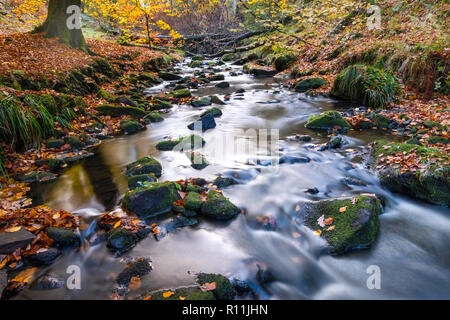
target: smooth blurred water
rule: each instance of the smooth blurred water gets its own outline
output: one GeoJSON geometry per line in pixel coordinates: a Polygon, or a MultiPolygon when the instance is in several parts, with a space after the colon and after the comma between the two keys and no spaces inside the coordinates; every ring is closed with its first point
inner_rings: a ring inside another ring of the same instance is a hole
{"type": "MultiPolygon", "coordinates": [[[[221,273],[229,277],[248,281],[260,299],[450,299],[450,216],[448,208],[434,206],[397,195],[381,188],[376,177],[364,167],[363,158],[366,144],[385,134],[374,130],[347,134],[348,145],[336,151],[317,152],[310,143],[290,142],[285,138],[298,133],[311,135],[314,143],[322,143],[328,140],[323,134],[307,130],[304,126],[310,115],[339,107],[336,102],[323,98],[309,98],[284,88],[272,80],[253,78],[247,75],[229,76],[229,71],[223,71],[231,85],[229,89],[216,89],[213,83],[192,93],[199,97],[216,94],[220,97],[231,94],[231,100],[221,107],[224,116],[216,119],[217,127],[204,133],[206,144],[202,152],[211,164],[202,171],[193,170],[186,155],[179,152],[161,152],[155,149],[155,144],[162,139],[187,135],[193,133],[185,126],[196,120],[207,107],[197,109],[187,105],[175,106],[162,123],[154,123],[145,131],[133,136],[125,136],[103,142],[95,156],[69,169],[55,182],[35,191],[46,205],[79,214],[86,223],[90,223],[101,214],[118,206],[121,196],[127,191],[127,180],[123,173],[125,165],[145,155],[152,155],[163,164],[163,175],[159,181],[201,177],[211,180],[218,174],[237,170],[246,183],[227,188],[224,192],[235,204],[246,209],[246,213],[229,222],[215,222],[201,219],[200,225],[178,229],[158,242],[151,236],[138,244],[127,256],[138,257],[151,257],[154,270],[142,279],[142,287],[132,295],[145,291],[194,284],[195,273],[204,272],[221,273]],[[376,243],[368,250],[357,251],[338,257],[322,254],[323,241],[302,224],[295,208],[300,202],[356,194],[363,192],[377,194],[385,201],[384,211],[380,218],[380,230],[376,243]],[[274,166],[255,166],[256,159],[264,158],[259,151],[251,158],[246,152],[230,152],[225,155],[218,149],[224,136],[235,134],[243,141],[248,141],[248,129],[279,129],[278,151],[280,156],[287,154],[312,158],[312,162],[274,166]],[[366,271],[371,264],[381,268],[381,290],[369,290],[365,284],[369,275],[366,271]],[[275,280],[262,285],[257,278],[258,266],[271,270],[275,280]],[[363,186],[349,185],[342,180],[349,177],[365,182],[363,186]],[[316,195],[305,193],[306,188],[318,187],[320,193],[316,195]],[[247,90],[241,98],[232,93],[239,88],[247,90]],[[265,225],[260,222],[264,216],[272,223],[265,225]]],[[[82,290],[57,289],[45,291],[25,290],[16,298],[23,299],[106,299],[111,295],[114,284],[114,277],[125,265],[123,259],[114,257],[102,244],[67,254],[53,265],[38,272],[67,277],[65,271],[68,265],[78,264],[82,272],[82,290]]],[[[163,90],[165,84],[149,89],[149,94],[163,90]]],[[[179,67],[187,74],[193,71],[184,64],[179,67]]],[[[170,217],[162,217],[154,220],[160,223],[170,217]]],[[[240,67],[232,66],[239,72],[240,67]]]]}

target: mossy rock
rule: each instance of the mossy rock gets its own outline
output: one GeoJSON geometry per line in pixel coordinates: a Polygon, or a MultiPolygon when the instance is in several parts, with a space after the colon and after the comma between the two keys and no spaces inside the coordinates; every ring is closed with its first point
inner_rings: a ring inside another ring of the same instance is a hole
{"type": "Polygon", "coordinates": [[[450,165],[448,164],[449,156],[444,151],[434,148],[405,143],[390,143],[380,140],[373,145],[370,158],[370,164],[378,173],[379,178],[382,185],[392,191],[430,202],[436,204],[450,206],[450,165]],[[425,169],[422,170],[402,172],[400,168],[391,165],[383,167],[378,167],[379,159],[384,156],[393,155],[400,153],[407,155],[413,152],[425,169]],[[430,162],[430,158],[440,159],[434,162],[430,162]]]}
{"type": "Polygon", "coordinates": [[[196,100],[193,100],[191,103],[192,106],[196,108],[207,106],[211,105],[211,104],[210,100],[206,99],[200,99],[196,100]]]}
{"type": "Polygon", "coordinates": [[[124,286],[128,286],[129,283],[133,277],[139,277],[139,278],[151,272],[152,269],[150,263],[145,259],[140,259],[140,260],[133,262],[123,270],[119,274],[116,279],[116,282],[120,285],[124,286]]]}
{"type": "Polygon", "coordinates": [[[208,192],[206,201],[203,204],[201,208],[201,214],[210,217],[220,220],[224,220],[231,219],[235,217],[240,213],[240,209],[237,207],[226,198],[220,193],[212,190],[208,192]]]}
{"type": "Polygon", "coordinates": [[[135,246],[139,239],[132,231],[125,229],[121,228],[117,228],[112,231],[108,237],[107,242],[107,247],[111,250],[116,253],[121,254],[130,250],[135,246]]]}
{"type": "Polygon", "coordinates": [[[29,172],[15,176],[15,180],[25,183],[42,183],[51,181],[56,180],[57,176],[56,174],[49,172],[48,172],[29,171],[29,172]]]}
{"type": "Polygon", "coordinates": [[[159,84],[163,82],[159,77],[153,74],[149,73],[143,73],[139,75],[138,74],[137,79],[143,81],[148,81],[153,84],[159,84]]]}
{"type": "Polygon", "coordinates": [[[120,122],[120,127],[124,132],[125,134],[129,135],[134,134],[145,129],[145,128],[142,124],[135,120],[131,119],[125,119],[120,122]]]}
{"type": "Polygon", "coordinates": [[[148,113],[146,117],[150,122],[155,123],[159,122],[164,121],[164,119],[160,113],[156,111],[151,111],[153,112],[148,113]]]}
{"type": "Polygon", "coordinates": [[[340,131],[345,131],[351,128],[351,125],[343,118],[339,112],[335,111],[327,111],[317,116],[313,116],[306,125],[306,128],[316,130],[332,130],[337,127],[340,128],[340,131]]]}
{"type": "Polygon", "coordinates": [[[201,68],[203,65],[203,61],[199,60],[196,60],[192,61],[189,65],[190,68],[201,68]]]}
{"type": "Polygon", "coordinates": [[[105,104],[103,105],[97,106],[96,109],[99,113],[101,115],[105,116],[118,117],[126,115],[130,116],[134,118],[144,118],[147,114],[147,112],[139,108],[129,106],[123,107],[125,106],[118,106],[105,104]]]}
{"type": "Polygon", "coordinates": [[[177,74],[168,72],[162,72],[164,71],[160,72],[159,73],[159,77],[164,80],[170,81],[181,80],[182,78],[183,77],[177,74]]]}
{"type": "Polygon", "coordinates": [[[280,72],[285,70],[291,66],[296,60],[297,58],[295,55],[291,54],[284,54],[280,55],[275,58],[273,63],[277,71],[280,72]]]}
{"type": "Polygon", "coordinates": [[[47,140],[46,145],[47,148],[53,148],[58,149],[62,147],[65,143],[64,144],[64,140],[60,139],[50,139],[52,140],[47,140]]]}
{"type": "Polygon", "coordinates": [[[128,178],[128,187],[131,191],[137,188],[142,187],[150,183],[156,182],[157,180],[156,176],[153,174],[143,174],[139,175],[135,175],[128,178]]]}
{"type": "Polygon", "coordinates": [[[77,149],[78,150],[84,148],[86,145],[86,143],[81,140],[79,136],[67,136],[63,138],[65,143],[70,145],[73,149],[77,149]]]}
{"type": "Polygon", "coordinates": [[[201,286],[207,283],[216,283],[216,289],[212,290],[212,292],[217,300],[232,300],[236,297],[236,292],[231,282],[227,278],[222,275],[218,274],[214,274],[200,273],[197,277],[197,283],[201,286]]]}
{"type": "Polygon", "coordinates": [[[189,192],[184,199],[184,205],[185,209],[190,210],[196,211],[199,210],[202,204],[202,201],[200,197],[200,194],[196,192],[189,192]]]}
{"type": "Polygon", "coordinates": [[[116,78],[120,75],[118,71],[114,69],[110,63],[105,59],[104,59],[98,58],[100,59],[95,59],[93,64],[92,66],[96,72],[100,73],[106,76],[111,79],[115,79],[116,78]]]}
{"type": "Polygon", "coordinates": [[[442,126],[441,124],[434,121],[423,121],[422,123],[425,127],[429,129],[436,128],[441,128],[442,126]]]}
{"type": "Polygon", "coordinates": [[[427,139],[428,144],[447,144],[449,143],[449,139],[445,137],[441,136],[432,136],[428,138],[427,139]]]}
{"type": "Polygon", "coordinates": [[[222,56],[222,61],[225,61],[226,62],[234,60],[239,59],[239,54],[235,53],[227,53],[222,56]]]}
{"type": "Polygon", "coordinates": [[[193,286],[191,287],[186,287],[180,288],[173,290],[174,289],[166,290],[162,290],[150,293],[152,300],[169,300],[173,301],[186,300],[216,300],[212,291],[208,291],[204,292],[197,286],[193,286]],[[166,298],[165,299],[164,294],[169,294],[171,295],[166,298]]]}
{"type": "Polygon", "coordinates": [[[68,229],[52,227],[51,227],[46,230],[47,236],[53,240],[55,245],[59,247],[66,248],[71,248],[78,247],[80,244],[80,238],[72,231],[68,229]]]}
{"type": "Polygon", "coordinates": [[[269,77],[274,76],[277,72],[277,70],[274,70],[261,67],[249,64],[245,64],[243,67],[243,70],[250,74],[255,76],[256,77],[269,77]]]}
{"type": "Polygon", "coordinates": [[[389,128],[389,122],[390,122],[388,117],[382,114],[377,113],[373,113],[369,115],[368,114],[368,118],[375,122],[375,126],[376,125],[378,129],[385,129],[389,128]]]}
{"type": "Polygon", "coordinates": [[[210,75],[206,78],[210,81],[223,81],[225,78],[226,77],[222,74],[214,74],[210,75]]]}
{"type": "Polygon", "coordinates": [[[207,110],[200,115],[202,117],[208,114],[212,114],[214,118],[215,117],[219,117],[222,116],[223,113],[222,112],[219,108],[215,107],[214,107],[212,108],[211,108],[207,110]]]}
{"type": "Polygon", "coordinates": [[[309,78],[307,79],[301,80],[297,82],[294,86],[294,90],[298,92],[308,92],[306,91],[317,89],[324,85],[328,83],[328,82],[321,78],[309,78]]]}
{"type": "Polygon", "coordinates": [[[201,170],[205,168],[209,165],[209,163],[203,155],[199,153],[188,151],[186,152],[186,156],[190,159],[191,163],[191,167],[197,170],[201,170]]]}
{"type": "Polygon", "coordinates": [[[170,96],[177,99],[183,98],[187,98],[192,96],[190,90],[188,89],[181,89],[179,90],[175,90],[170,93],[170,96]]]}
{"type": "Polygon", "coordinates": [[[178,201],[178,192],[175,183],[167,182],[169,183],[151,183],[136,189],[125,194],[122,204],[126,209],[145,219],[151,217],[172,211],[173,202],[178,201]]]}
{"type": "Polygon", "coordinates": [[[97,93],[97,97],[105,100],[109,102],[114,102],[116,100],[116,96],[115,96],[109,92],[104,89],[100,89],[97,93]]]}
{"type": "Polygon", "coordinates": [[[221,105],[225,105],[225,102],[221,100],[221,99],[216,96],[212,96],[210,97],[211,99],[211,103],[221,105]]]}
{"type": "Polygon", "coordinates": [[[173,107],[173,106],[170,102],[158,99],[155,99],[152,103],[151,110],[156,110],[169,109],[173,107]]]}
{"type": "Polygon", "coordinates": [[[320,231],[322,236],[328,243],[330,247],[330,253],[335,254],[341,254],[351,250],[367,248],[371,246],[375,240],[379,229],[379,221],[378,217],[381,212],[381,201],[374,196],[360,195],[352,198],[343,198],[327,200],[323,200],[312,203],[306,204],[304,211],[305,219],[305,225],[313,230],[320,231]],[[328,219],[332,219],[331,223],[322,227],[318,224],[322,215],[324,220],[328,219]]]}
{"type": "Polygon", "coordinates": [[[233,179],[232,178],[219,176],[213,182],[213,184],[217,186],[220,189],[233,185],[238,183],[233,179]]]}
{"type": "Polygon", "coordinates": [[[127,176],[131,176],[145,174],[151,174],[153,173],[156,177],[160,177],[162,172],[162,168],[161,164],[157,160],[150,156],[146,156],[126,166],[126,174],[127,176]]]}
{"type": "Polygon", "coordinates": [[[181,137],[175,140],[166,140],[159,142],[156,146],[157,149],[163,151],[168,151],[173,150],[176,146],[178,151],[182,151],[187,149],[188,150],[192,150],[199,147],[204,146],[205,142],[203,138],[197,135],[192,135],[185,137],[181,137]]]}

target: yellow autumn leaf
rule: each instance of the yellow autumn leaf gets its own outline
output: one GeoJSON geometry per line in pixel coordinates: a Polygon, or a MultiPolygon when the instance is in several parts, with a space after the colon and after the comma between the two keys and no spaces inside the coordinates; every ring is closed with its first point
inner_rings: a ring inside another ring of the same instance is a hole
{"type": "Polygon", "coordinates": [[[340,213],[342,213],[346,211],[347,210],[347,206],[343,206],[345,207],[341,207],[339,210],[340,213]]]}
{"type": "Polygon", "coordinates": [[[14,278],[10,281],[17,282],[25,283],[29,284],[31,282],[33,275],[37,269],[38,268],[34,267],[32,268],[31,268],[24,270],[21,272],[14,278]]]}
{"type": "Polygon", "coordinates": [[[170,291],[166,291],[168,292],[164,292],[163,295],[164,298],[168,298],[174,294],[174,292],[170,291]]]}
{"type": "Polygon", "coordinates": [[[317,230],[313,232],[315,233],[314,234],[318,236],[321,236],[322,232],[321,230],[317,230]]]}
{"type": "Polygon", "coordinates": [[[7,232],[11,233],[19,231],[21,228],[21,226],[15,226],[17,227],[12,227],[5,230],[5,232],[7,232]]]}
{"type": "Polygon", "coordinates": [[[115,223],[113,228],[115,229],[119,227],[121,223],[121,221],[117,221],[119,222],[115,223]]]}

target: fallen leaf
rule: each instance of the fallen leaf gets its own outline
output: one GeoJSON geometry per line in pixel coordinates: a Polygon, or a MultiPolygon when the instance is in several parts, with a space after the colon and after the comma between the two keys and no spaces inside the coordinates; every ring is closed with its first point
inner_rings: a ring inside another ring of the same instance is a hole
{"type": "Polygon", "coordinates": [[[141,284],[141,280],[137,277],[133,276],[130,280],[128,287],[133,291],[134,291],[140,288],[141,284]]]}
{"type": "Polygon", "coordinates": [[[322,232],[321,230],[317,230],[313,232],[315,233],[314,234],[318,236],[321,236],[322,232]]]}
{"type": "Polygon", "coordinates": [[[5,232],[7,232],[11,233],[19,231],[21,228],[21,226],[15,226],[17,227],[12,227],[5,230],[5,232]]]}
{"type": "Polygon", "coordinates": [[[17,276],[10,281],[14,282],[18,282],[25,283],[29,284],[31,282],[33,275],[37,269],[38,268],[35,267],[31,268],[24,270],[17,275],[17,276]]]}
{"type": "Polygon", "coordinates": [[[217,283],[215,282],[210,282],[212,283],[207,283],[203,284],[200,288],[203,292],[206,292],[211,291],[216,289],[217,285],[217,283]]]}
{"type": "Polygon", "coordinates": [[[340,213],[342,213],[346,211],[347,210],[347,206],[343,206],[345,207],[341,207],[339,210],[340,213]]]}
{"type": "Polygon", "coordinates": [[[164,298],[168,298],[174,294],[174,292],[170,291],[166,291],[168,292],[164,292],[163,295],[164,298]]]}

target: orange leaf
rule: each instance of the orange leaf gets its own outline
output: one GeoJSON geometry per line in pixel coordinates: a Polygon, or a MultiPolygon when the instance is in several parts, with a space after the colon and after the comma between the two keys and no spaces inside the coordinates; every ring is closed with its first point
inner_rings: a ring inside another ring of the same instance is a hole
{"type": "Polygon", "coordinates": [[[170,291],[166,291],[168,292],[164,292],[163,295],[164,298],[168,298],[174,294],[174,292],[170,291]]]}
{"type": "Polygon", "coordinates": [[[141,282],[139,278],[137,277],[132,277],[130,280],[128,287],[133,291],[134,291],[140,288],[141,284],[141,282]]]}
{"type": "Polygon", "coordinates": [[[21,272],[14,278],[10,281],[16,282],[27,283],[27,284],[31,282],[33,275],[37,269],[38,268],[34,267],[32,268],[31,268],[24,270],[21,272]]]}
{"type": "Polygon", "coordinates": [[[215,290],[217,286],[216,282],[212,282],[210,283],[206,283],[201,286],[200,289],[204,292],[215,290]]]}
{"type": "Polygon", "coordinates": [[[346,211],[347,210],[347,206],[343,206],[345,207],[341,207],[339,210],[340,213],[342,213],[346,211]]]}

